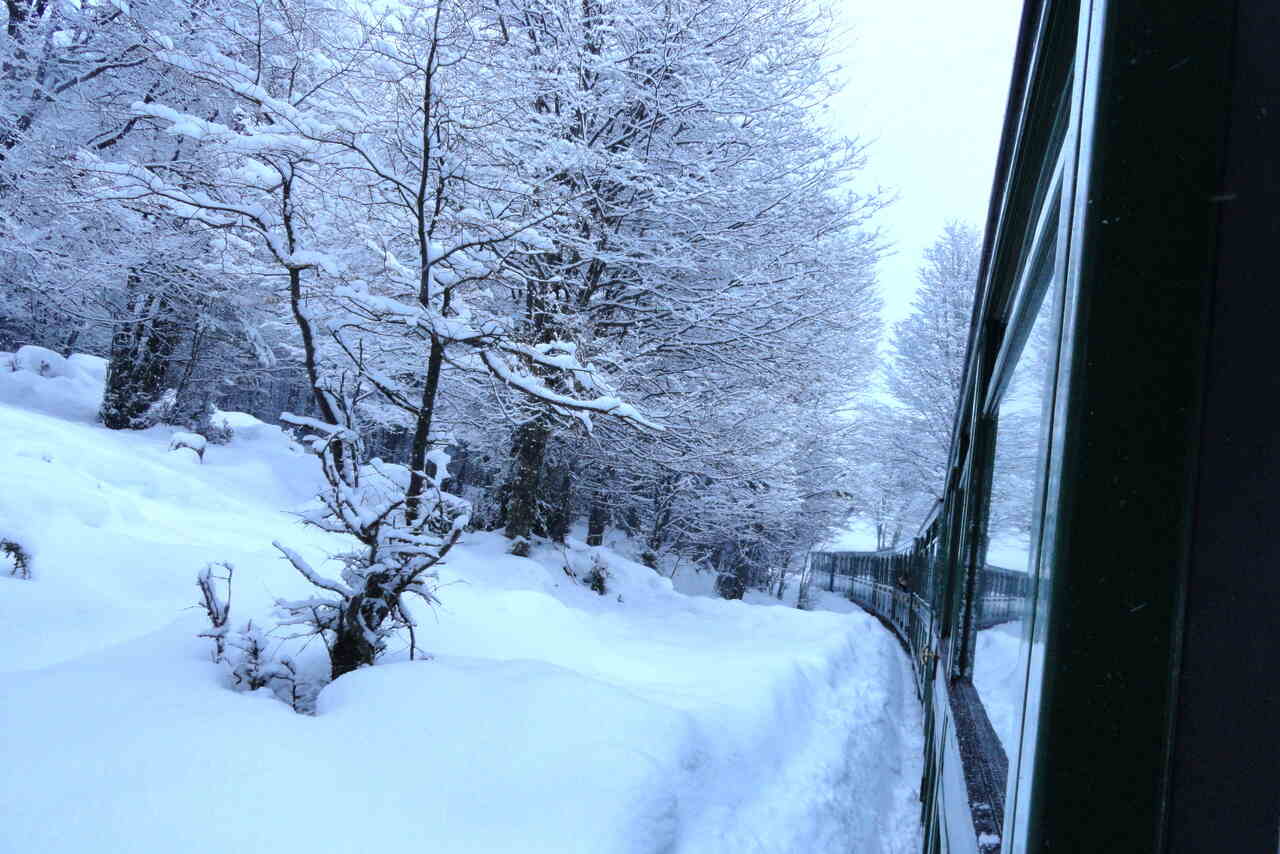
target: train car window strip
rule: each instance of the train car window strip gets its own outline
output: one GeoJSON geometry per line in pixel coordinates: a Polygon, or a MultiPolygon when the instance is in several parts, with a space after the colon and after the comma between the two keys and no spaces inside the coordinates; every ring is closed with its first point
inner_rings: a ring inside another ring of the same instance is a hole
{"type": "Polygon", "coordinates": [[[1041,209],[1029,262],[1022,269],[993,371],[993,376],[983,408],[986,413],[993,414],[1005,392],[1039,311],[1041,302],[1050,285],[1054,267],[1060,217],[1064,149],[1059,155],[1054,173],[1054,186],[1046,204],[1041,209]]]}
{"type": "MultiPolygon", "coordinates": [[[[1041,681],[1034,674],[1043,670],[1044,637],[1050,603],[1048,575],[1052,573],[1057,519],[1050,499],[1063,493],[1061,464],[1071,360],[1063,358],[1072,348],[1072,327],[1078,279],[1073,277],[1074,259],[1080,248],[1072,239],[1073,229],[1087,201],[1078,182],[1079,158],[1088,141],[1083,129],[1091,126],[1086,80],[1095,58],[1088,55],[1078,66],[1071,109],[1073,132],[1063,146],[1060,204],[1054,247],[1054,279],[1049,297],[1056,323],[1052,336],[1056,350],[1051,394],[1046,404],[1051,410],[1042,452],[1044,485],[1035,522],[1038,537],[1030,596],[1031,606],[1026,632],[1030,638],[1038,638],[1042,643],[1027,645],[1027,679],[1023,705],[1023,723],[1017,748],[1010,757],[1010,777],[1006,796],[1005,853],[1025,851],[1028,826],[1027,820],[1039,727],[1043,715],[1040,706],[1041,681]]],[[[1086,6],[1082,11],[1080,52],[1089,48],[1087,21],[1097,10],[1086,6]]]]}
{"type": "MultiPolygon", "coordinates": [[[[1043,94],[1041,100],[1052,105],[1052,109],[1040,111],[1036,119],[1046,127],[1028,143],[1035,147],[1021,153],[1019,164],[1021,175],[1016,198],[1012,199],[1008,222],[1001,222],[1001,230],[994,245],[987,290],[990,295],[983,309],[982,315],[1007,322],[1011,313],[1010,304],[1035,255],[1039,238],[1043,231],[1043,215],[1052,205],[1051,199],[1060,186],[1061,159],[1070,126],[1072,95],[1071,76],[1069,72],[1056,92],[1043,94]]],[[[1075,64],[1068,62],[1067,71],[1072,72],[1075,64]]]]}
{"type": "MultiPolygon", "coordinates": [[[[1057,414],[1055,409],[1060,351],[1059,343],[1066,255],[1063,228],[1047,239],[1036,290],[1038,306],[1027,323],[1021,346],[998,404],[996,458],[994,463],[986,546],[987,575],[999,589],[979,602],[984,611],[977,628],[987,632],[985,649],[977,654],[995,657],[976,670],[975,682],[1013,768],[1018,767],[1028,721],[1036,716],[1028,697],[1038,690],[1039,668],[1032,667],[1037,647],[1036,627],[1050,604],[1041,594],[1041,579],[1046,568],[1042,558],[1047,487],[1053,459],[1051,439],[1057,414]],[[1016,646],[1013,669],[1004,671],[1016,646]],[[1017,643],[1010,643],[1016,629],[1017,643]]],[[[1014,812],[1018,774],[1011,774],[1005,801],[1007,817],[1014,812]]]]}
{"type": "MultiPolygon", "coordinates": [[[[999,212],[994,222],[987,225],[993,230],[990,249],[1000,245],[1007,230],[1006,226],[1011,217],[1010,204],[1015,195],[1015,181],[1019,180],[1024,157],[1026,141],[1031,134],[1030,106],[1035,100],[1036,87],[1040,84],[1036,73],[1028,73],[1023,80],[1016,102],[1011,99],[1009,109],[1016,112],[1018,119],[1014,126],[1012,137],[1002,140],[1002,146],[1013,152],[1011,163],[1002,180],[998,178],[993,189],[993,200],[1000,200],[999,212]]],[[[1039,8],[1028,67],[1033,71],[1040,66],[1045,45],[1045,32],[1050,23],[1051,12],[1049,3],[1042,3],[1039,8]]],[[[981,281],[991,280],[991,270],[982,270],[981,281]]],[[[984,297],[990,296],[980,291],[978,295],[979,303],[985,302],[984,297]]],[[[999,258],[999,253],[991,251],[986,258],[999,258]]],[[[977,304],[974,309],[984,309],[985,305],[977,304]]]]}

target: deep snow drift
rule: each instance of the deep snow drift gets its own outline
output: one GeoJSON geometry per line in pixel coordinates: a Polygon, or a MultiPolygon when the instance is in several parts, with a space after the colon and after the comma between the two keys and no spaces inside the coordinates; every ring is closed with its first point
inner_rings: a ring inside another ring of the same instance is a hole
{"type": "MultiPolygon", "coordinates": [[[[94,426],[88,389],[100,389],[101,365],[84,359],[42,376],[0,368],[0,538],[18,539],[31,553],[32,580],[0,579],[0,852],[331,853],[400,850],[442,852],[814,852],[905,854],[918,848],[919,711],[905,658],[889,634],[867,615],[725,601],[675,592],[670,581],[606,548],[610,593],[600,597],[564,571],[590,565],[590,550],[575,541],[567,551],[543,546],[529,559],[510,557],[496,534],[471,534],[441,570],[441,608],[420,614],[419,643],[432,658],[409,662],[402,651],[324,688],[314,716],[297,715],[268,692],[236,693],[199,633],[206,624],[196,602],[195,573],[211,560],[233,562],[232,623],[268,621],[272,599],[310,592],[269,543],[279,538],[318,563],[339,541],[300,527],[287,511],[305,505],[318,483],[316,465],[278,428],[235,415],[232,444],[208,447],[203,458],[169,449],[173,428],[119,434],[94,426]]],[[[324,650],[304,654],[316,667],[324,650]]]]}

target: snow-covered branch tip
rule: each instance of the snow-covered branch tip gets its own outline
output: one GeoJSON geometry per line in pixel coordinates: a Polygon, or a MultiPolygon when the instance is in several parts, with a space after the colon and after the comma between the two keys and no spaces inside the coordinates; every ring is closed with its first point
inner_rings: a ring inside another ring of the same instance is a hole
{"type": "Polygon", "coordinates": [[[197,575],[197,584],[201,594],[201,604],[210,623],[210,628],[199,636],[214,640],[213,662],[221,662],[224,658],[230,611],[231,584],[234,571],[233,565],[226,562],[215,562],[206,565],[197,575]],[[215,569],[222,569],[226,574],[219,575],[215,574],[215,569]],[[225,596],[219,593],[219,585],[225,590],[225,596]]]}
{"type": "Polygon", "coordinates": [[[591,399],[583,399],[556,392],[540,379],[514,369],[493,349],[481,350],[481,358],[486,368],[500,381],[532,398],[562,410],[578,413],[585,427],[591,431],[590,414],[613,416],[633,426],[660,433],[665,429],[659,424],[645,417],[637,408],[615,396],[604,395],[591,399]]]}
{"type": "Polygon", "coordinates": [[[319,575],[300,554],[277,541],[273,541],[272,545],[285,556],[299,573],[305,577],[312,585],[332,592],[344,597],[350,597],[354,595],[352,590],[341,582],[319,575]]]}

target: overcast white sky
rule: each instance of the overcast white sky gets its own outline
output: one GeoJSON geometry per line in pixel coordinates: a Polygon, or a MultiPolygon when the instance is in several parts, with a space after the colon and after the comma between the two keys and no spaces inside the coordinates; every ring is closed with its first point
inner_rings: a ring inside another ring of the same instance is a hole
{"type": "Polygon", "coordinates": [[[834,124],[845,134],[871,142],[865,183],[892,188],[900,198],[880,216],[880,223],[896,252],[882,262],[880,274],[887,326],[909,313],[922,251],[937,238],[948,218],[965,220],[983,228],[1011,71],[1022,0],[840,0],[851,37],[842,59],[848,85],[832,108],[834,124]]]}

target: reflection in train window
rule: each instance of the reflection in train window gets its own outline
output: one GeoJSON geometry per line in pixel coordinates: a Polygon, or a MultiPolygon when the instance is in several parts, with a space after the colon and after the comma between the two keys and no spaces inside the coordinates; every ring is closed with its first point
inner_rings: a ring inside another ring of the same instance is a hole
{"type": "Polygon", "coordinates": [[[1051,417],[1056,356],[1056,293],[1045,293],[1054,277],[1053,239],[1048,237],[1025,285],[1027,297],[1036,301],[1034,321],[1003,387],[996,412],[996,435],[983,564],[978,581],[973,683],[1008,760],[1016,767],[1027,686],[1028,648],[1035,599],[1037,559],[1045,461],[1051,417]]]}

